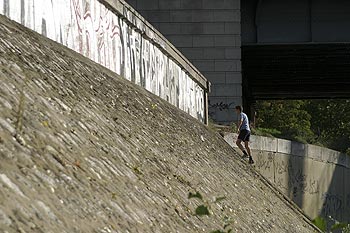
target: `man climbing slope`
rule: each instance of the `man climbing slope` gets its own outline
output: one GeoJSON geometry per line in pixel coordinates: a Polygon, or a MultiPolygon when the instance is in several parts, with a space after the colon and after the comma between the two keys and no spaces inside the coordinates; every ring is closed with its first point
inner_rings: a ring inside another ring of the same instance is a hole
{"type": "Polygon", "coordinates": [[[249,121],[247,116],[243,111],[243,110],[242,106],[237,106],[236,105],[235,110],[239,115],[238,117],[238,121],[237,128],[238,138],[236,141],[236,145],[240,148],[244,155],[244,158],[247,157],[249,158],[249,163],[252,164],[254,163],[253,159],[252,159],[250,147],[249,148],[250,132],[249,121]],[[243,141],[245,146],[245,150],[241,143],[243,141]]]}

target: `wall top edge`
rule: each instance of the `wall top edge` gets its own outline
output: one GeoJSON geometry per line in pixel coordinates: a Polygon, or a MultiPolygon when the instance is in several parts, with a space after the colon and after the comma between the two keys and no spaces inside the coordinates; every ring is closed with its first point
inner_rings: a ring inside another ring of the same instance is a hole
{"type": "Polygon", "coordinates": [[[136,30],[140,31],[142,35],[148,38],[158,47],[167,54],[174,59],[174,61],[180,65],[192,78],[192,79],[208,92],[210,92],[210,83],[198,69],[172,44],[156,29],[142,16],[134,9],[127,3],[123,0],[98,0],[117,15],[124,18],[127,22],[129,24],[136,28],[136,30]]]}

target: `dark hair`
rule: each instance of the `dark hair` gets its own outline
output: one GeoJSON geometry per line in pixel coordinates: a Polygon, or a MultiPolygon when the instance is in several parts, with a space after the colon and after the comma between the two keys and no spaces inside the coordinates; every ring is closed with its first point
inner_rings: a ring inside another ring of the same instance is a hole
{"type": "Polygon", "coordinates": [[[243,107],[239,105],[234,107],[236,108],[235,109],[239,110],[241,113],[243,109],[243,107]]]}

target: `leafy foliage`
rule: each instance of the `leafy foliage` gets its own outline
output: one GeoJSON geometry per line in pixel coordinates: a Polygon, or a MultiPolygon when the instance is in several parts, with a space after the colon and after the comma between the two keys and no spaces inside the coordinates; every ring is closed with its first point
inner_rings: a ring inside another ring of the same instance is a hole
{"type": "Polygon", "coordinates": [[[318,217],[312,221],[320,230],[324,232],[335,231],[340,230],[340,232],[345,233],[350,233],[350,225],[349,223],[345,223],[339,222],[334,219],[330,216],[328,217],[329,223],[327,224],[327,220],[320,216],[318,217]],[[329,222],[334,224],[330,226],[329,222]],[[328,225],[328,227],[326,226],[328,225]]]}
{"type": "Polygon", "coordinates": [[[350,100],[275,100],[271,101],[259,101],[257,104],[258,116],[256,124],[258,127],[252,132],[258,135],[265,136],[273,136],[298,141],[304,143],[310,143],[324,146],[350,154],[350,100]]]}
{"type": "Polygon", "coordinates": [[[191,192],[190,192],[188,196],[188,199],[195,198],[199,198],[197,199],[203,200],[203,199],[202,195],[198,192],[195,193],[195,194],[191,192]]]}
{"type": "Polygon", "coordinates": [[[317,140],[321,143],[330,148],[345,152],[350,148],[350,100],[310,100],[306,102],[306,110],[312,114],[312,129],[317,136],[317,140]]]}
{"type": "Polygon", "coordinates": [[[207,206],[203,205],[201,205],[197,207],[195,211],[195,214],[199,216],[208,215],[210,215],[209,211],[207,206]]]}
{"type": "Polygon", "coordinates": [[[327,228],[327,224],[325,219],[321,217],[319,217],[315,218],[312,222],[322,231],[325,232],[327,228]]]}
{"type": "Polygon", "coordinates": [[[336,230],[341,230],[347,227],[349,225],[345,223],[337,223],[335,224],[331,227],[332,232],[333,231],[336,230]]]}
{"type": "Polygon", "coordinates": [[[350,224],[346,224],[348,225],[344,228],[342,230],[343,233],[350,233],[350,224]]]}
{"type": "Polygon", "coordinates": [[[258,102],[258,119],[257,124],[260,127],[269,129],[273,136],[279,136],[287,139],[296,140],[301,142],[305,142],[312,139],[314,134],[311,130],[311,116],[305,109],[305,101],[299,100],[291,100],[289,101],[278,100],[274,101],[266,101],[258,102]],[[279,135],[275,135],[277,131],[282,133],[279,135]]]}
{"type": "MultiPolygon", "coordinates": [[[[203,204],[199,205],[195,210],[195,215],[199,216],[203,216],[205,215],[209,216],[210,214],[209,210],[210,204],[210,203],[203,199],[202,195],[197,191],[194,193],[190,192],[188,196],[189,199],[194,198],[196,198],[200,199],[203,204]]],[[[211,233],[232,233],[232,228],[230,228],[233,223],[233,222],[230,217],[225,216],[223,219],[223,228],[222,230],[218,229],[218,230],[211,231],[211,233]]],[[[225,195],[220,197],[216,197],[212,204],[216,204],[226,199],[225,195]]]]}

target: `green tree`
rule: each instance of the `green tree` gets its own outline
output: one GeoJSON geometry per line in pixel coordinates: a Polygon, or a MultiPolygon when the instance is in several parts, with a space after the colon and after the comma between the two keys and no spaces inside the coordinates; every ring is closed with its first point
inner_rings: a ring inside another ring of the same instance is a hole
{"type": "Polygon", "coordinates": [[[260,101],[257,103],[258,115],[257,122],[257,126],[261,128],[267,128],[272,129],[272,132],[276,132],[280,131],[282,133],[279,135],[273,135],[287,139],[294,140],[306,143],[312,141],[314,137],[314,134],[311,129],[311,115],[306,111],[305,106],[306,102],[302,100],[274,100],[272,101],[260,101]]]}
{"type": "Polygon", "coordinates": [[[259,132],[269,133],[274,136],[306,143],[310,143],[322,145],[326,147],[350,154],[350,100],[275,100],[271,101],[259,101],[257,104],[258,115],[257,124],[259,132]]]}
{"type": "Polygon", "coordinates": [[[311,123],[312,121],[311,128],[317,136],[317,142],[321,143],[327,147],[344,152],[346,152],[350,146],[350,100],[308,100],[305,105],[307,111],[311,114],[312,118],[311,123]]]}

